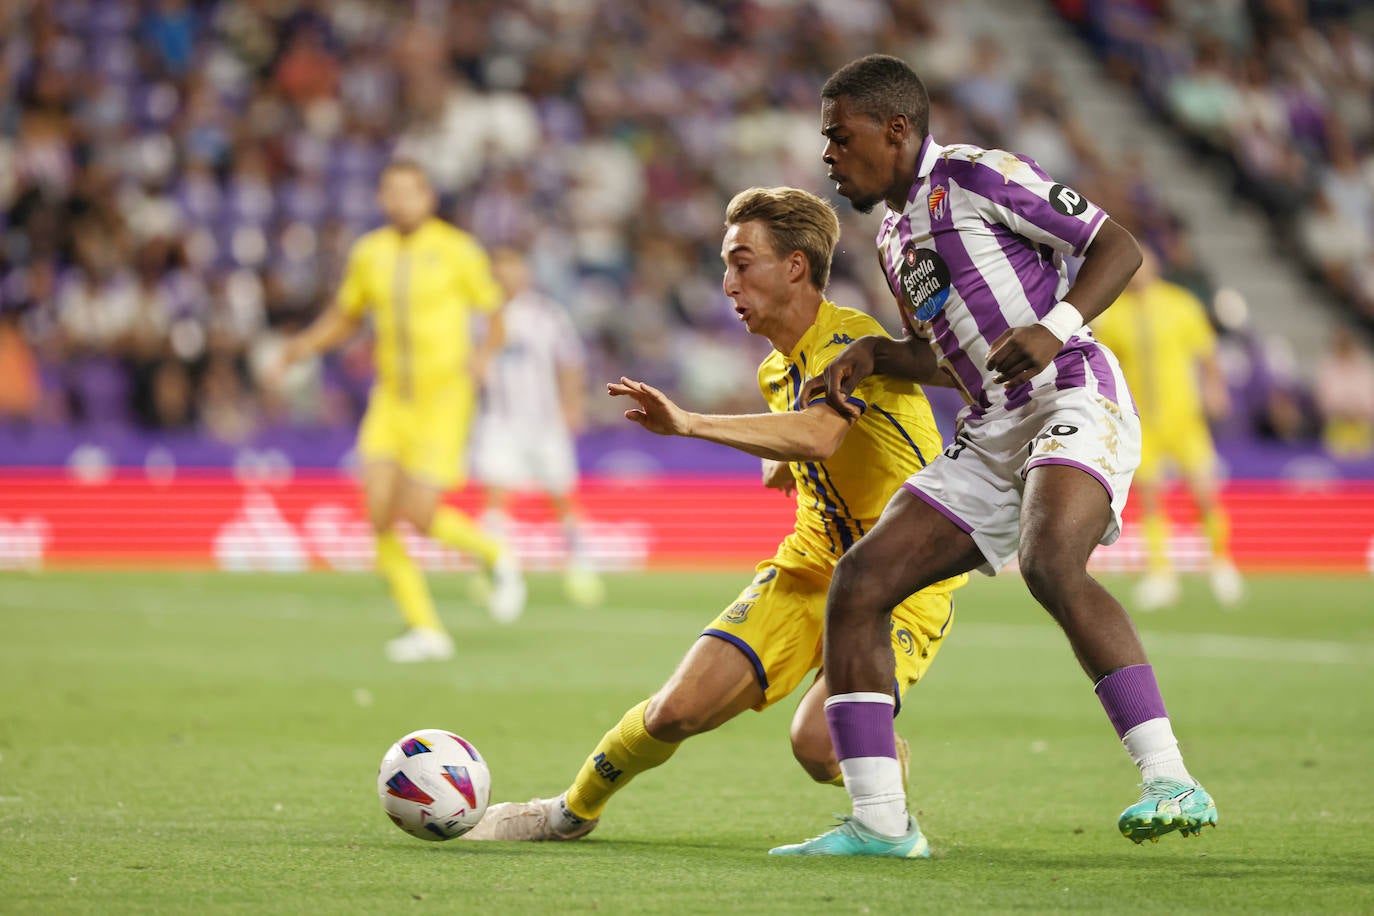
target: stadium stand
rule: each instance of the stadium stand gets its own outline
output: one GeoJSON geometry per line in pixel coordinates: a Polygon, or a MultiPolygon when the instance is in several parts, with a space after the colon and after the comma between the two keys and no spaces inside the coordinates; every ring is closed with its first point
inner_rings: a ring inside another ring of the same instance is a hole
{"type": "MultiPolygon", "coordinates": [[[[231,464],[266,444],[292,464],[332,464],[347,448],[369,384],[364,340],[282,392],[258,384],[282,336],[315,316],[333,290],[348,243],[378,220],[371,189],[381,164],[397,153],[424,161],[444,194],[444,214],[490,242],[527,247],[541,284],[567,303],[590,346],[592,381],[625,373],[670,388],[696,408],[753,410],[757,343],[741,336],[719,288],[718,233],[724,202],[745,185],[789,183],[828,194],[818,156],[816,87],[838,63],[876,49],[918,61],[932,88],[934,135],[1024,150],[1102,204],[1163,254],[1173,277],[1215,302],[1215,287],[1183,225],[1133,161],[1108,155],[1078,117],[1053,66],[1009,67],[1007,46],[978,27],[978,4],[861,0],[632,3],[469,0],[461,4],[299,0],[212,3],[57,0],[6,5],[0,47],[0,232],[0,450],[6,463],[78,463],[96,441],[106,462],[143,464],[154,442],[184,464],[231,464]]],[[[1259,3],[1263,16],[1216,18],[1217,40],[1161,3],[1058,3],[1160,109],[1182,114],[1206,106],[1187,92],[1222,62],[1246,63],[1222,89],[1239,98],[1243,78],[1263,83],[1270,56],[1327,68],[1267,79],[1271,92],[1252,98],[1257,124],[1249,134],[1187,122],[1208,147],[1230,150],[1245,186],[1288,195],[1265,206],[1307,208],[1298,235],[1340,265],[1326,277],[1373,310],[1368,96],[1374,50],[1344,18],[1281,16],[1303,4],[1259,3]],[[1264,125],[1289,131],[1303,162],[1259,148],[1264,125]],[[1276,40],[1297,22],[1301,41],[1276,40]],[[1334,222],[1363,220],[1364,236],[1334,222]],[[1246,172],[1251,159],[1279,172],[1246,172]],[[1307,183],[1276,180],[1287,169],[1307,183]]],[[[1232,387],[1245,407],[1220,438],[1242,451],[1267,438],[1304,450],[1318,442],[1312,375],[1257,329],[1233,327],[1220,309],[1232,387]]],[[[871,263],[871,221],[847,213],[832,292],[891,323],[888,295],[871,263]]],[[[619,414],[594,398],[606,423],[619,414]]],[[[1223,11],[1241,4],[1180,4],[1223,11]]]]}

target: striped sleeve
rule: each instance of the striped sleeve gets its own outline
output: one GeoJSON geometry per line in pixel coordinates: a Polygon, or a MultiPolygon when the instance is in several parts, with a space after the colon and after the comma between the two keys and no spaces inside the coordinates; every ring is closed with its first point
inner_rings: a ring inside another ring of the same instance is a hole
{"type": "Polygon", "coordinates": [[[1107,214],[1074,189],[1050,178],[1031,159],[1000,150],[990,150],[976,158],[951,157],[944,163],[951,185],[957,186],[974,204],[974,208],[984,220],[1006,226],[1017,234],[1067,255],[1082,256],[1107,214]]]}

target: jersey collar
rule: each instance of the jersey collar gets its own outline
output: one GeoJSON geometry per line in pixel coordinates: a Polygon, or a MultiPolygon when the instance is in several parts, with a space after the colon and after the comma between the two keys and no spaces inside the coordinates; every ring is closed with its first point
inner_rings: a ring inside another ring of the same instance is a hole
{"type": "Polygon", "coordinates": [[[931,174],[938,159],[944,154],[946,147],[936,142],[931,135],[927,134],[923,141],[921,149],[918,155],[918,169],[907,199],[908,205],[913,201],[924,186],[926,180],[931,174]]]}
{"type": "Polygon", "coordinates": [[[801,354],[813,348],[819,327],[831,324],[830,317],[836,307],[833,302],[823,299],[819,307],[815,321],[803,334],[791,352],[785,355],[789,362],[798,362],[801,354]]]}

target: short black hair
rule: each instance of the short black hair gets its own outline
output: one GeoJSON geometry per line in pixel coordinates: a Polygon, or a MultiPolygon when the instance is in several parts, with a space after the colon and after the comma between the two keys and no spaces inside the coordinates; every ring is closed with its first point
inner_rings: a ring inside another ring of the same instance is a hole
{"type": "Polygon", "coordinates": [[[930,103],[925,85],[913,70],[901,59],[889,55],[873,54],[852,61],[834,73],[824,84],[821,94],[823,99],[848,98],[858,111],[884,123],[897,114],[905,115],[923,138],[928,133],[930,103]]]}

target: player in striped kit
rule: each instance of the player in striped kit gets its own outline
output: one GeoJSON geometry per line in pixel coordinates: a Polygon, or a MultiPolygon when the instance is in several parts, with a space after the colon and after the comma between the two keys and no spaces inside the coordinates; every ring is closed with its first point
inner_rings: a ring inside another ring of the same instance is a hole
{"type": "Polygon", "coordinates": [[[825,712],[854,813],[822,836],[773,850],[776,855],[908,855],[926,845],[906,808],[891,731],[891,660],[885,648],[889,608],[932,582],[975,569],[991,574],[1014,558],[1032,594],[1060,623],[1120,738],[1142,773],[1143,795],[1117,819],[1122,834],[1138,842],[1176,830],[1190,836],[1216,821],[1216,805],[1185,768],[1151,667],[1125,609],[1085,571],[1094,547],[1117,539],[1129,484],[1140,457],[1140,423],[1116,358],[1084,326],[1117,299],[1141,261],[1133,236],[1074,190],[1055,182],[1026,157],[967,145],[942,146],[928,135],[929,100],[918,76],[897,58],[874,54],[841,67],[822,89],[823,158],[839,192],[863,213],[884,202],[888,209],[877,238],[879,258],[909,334],[904,340],[862,337],[826,368],[823,381],[830,406],[847,413],[847,394],[873,373],[925,381],[943,375],[953,380],[967,402],[947,451],[897,491],[878,524],[839,562],[828,596],[824,657],[830,692],[825,712]],[[1068,284],[1065,256],[1084,256],[1075,283],[1068,284]]]}
{"type": "Polygon", "coordinates": [[[526,256],[511,247],[493,250],[493,273],[510,298],[503,309],[505,339],[487,370],[474,437],[473,468],[486,490],[483,525],[503,541],[509,538],[508,496],[511,490],[530,489],[546,494],[562,526],[567,554],[564,576],[565,593],[572,602],[583,607],[598,605],[604,598],[604,586],[587,556],[574,494],[577,470],[573,436],[582,429],[584,413],[585,352],[575,326],[563,306],[535,288],[526,256]]]}

